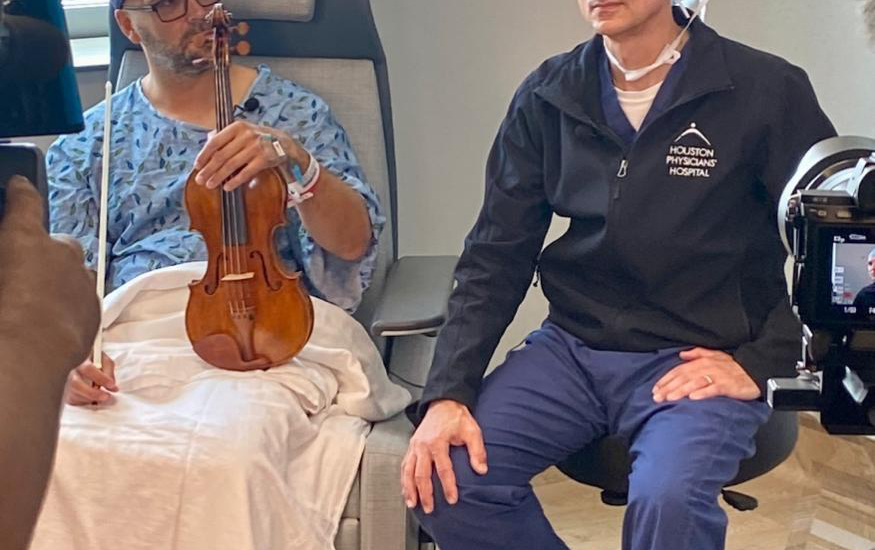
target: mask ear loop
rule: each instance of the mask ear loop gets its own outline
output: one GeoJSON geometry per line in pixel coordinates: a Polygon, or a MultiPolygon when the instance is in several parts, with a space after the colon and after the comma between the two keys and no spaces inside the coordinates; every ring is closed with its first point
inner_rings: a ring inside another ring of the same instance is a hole
{"type": "Polygon", "coordinates": [[[696,9],[692,10],[681,0],[672,0],[672,3],[680,8],[685,17],[691,20],[697,17],[704,21],[707,5],[710,0],[698,0],[696,9]]]}
{"type": "MultiPolygon", "coordinates": [[[[688,21],[678,35],[666,48],[672,51],[668,59],[662,63],[674,64],[680,59],[681,55],[677,48],[684,34],[689,31],[690,27],[697,18],[701,19],[710,0],[699,0],[696,9],[690,14],[689,8],[680,3],[680,6],[684,14],[688,17],[688,21]]],[[[665,54],[665,49],[660,56],[660,58],[665,54]]]]}
{"type": "Polygon", "coordinates": [[[681,5],[680,6],[685,16],[688,17],[688,21],[682,30],[680,35],[688,31],[694,21],[698,18],[704,20],[704,14],[710,0],[700,0],[694,11],[690,12],[688,7],[681,5]]]}
{"type": "MultiPolygon", "coordinates": [[[[606,45],[604,49],[611,63],[623,73],[627,81],[634,81],[639,80],[657,68],[665,64],[673,65],[681,58],[681,54],[677,48],[683,36],[689,29],[693,22],[699,15],[710,0],[702,0],[684,27],[673,41],[667,45],[660,53],[655,62],[648,66],[642,68],[630,70],[625,68],[606,45]]],[[[680,6],[685,10],[687,8],[680,6]]]]}
{"type": "Polygon", "coordinates": [[[685,4],[681,3],[675,3],[675,5],[679,7],[681,11],[684,15],[684,17],[689,18],[687,19],[691,18],[691,14],[690,10],[685,4]]]}

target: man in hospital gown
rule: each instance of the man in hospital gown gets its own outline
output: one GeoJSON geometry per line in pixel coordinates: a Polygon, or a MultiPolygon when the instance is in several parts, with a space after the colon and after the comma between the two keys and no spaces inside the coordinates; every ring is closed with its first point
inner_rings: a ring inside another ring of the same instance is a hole
{"type": "Polygon", "coordinates": [[[386,380],[375,347],[348,314],[355,310],[375,268],[378,238],[385,220],[378,197],[366,180],[346,133],[321,97],[261,66],[255,69],[232,64],[230,71],[235,123],[215,134],[214,76],[210,62],[212,31],[205,17],[215,2],[208,0],[113,0],[116,21],[127,38],[143,47],[150,72],[113,96],[110,158],[103,159],[104,103],[86,112],[84,132],[59,139],[48,152],[52,230],[76,236],[84,247],[88,266],[96,265],[99,185],[104,161],[109,163],[107,278],[108,297],[104,319],[107,357],[101,370],[88,361],[70,374],[57,463],[34,548],[53,548],[63,539],[68,548],[136,547],[267,548],[281,542],[297,548],[329,548],[361,450],[367,421],[397,413],[407,395],[386,380]],[[251,180],[257,172],[285,164],[289,174],[300,168],[298,186],[313,193],[305,202],[290,193],[287,225],[276,234],[278,253],[289,268],[300,270],[316,306],[316,328],[309,346],[289,366],[248,373],[232,373],[211,368],[194,357],[180,318],[187,296],[186,283],[197,276],[197,262],[207,258],[201,234],[191,230],[182,195],[188,176],[199,169],[198,184],[231,189],[251,180]],[[323,503],[322,493],[339,496],[323,503]],[[287,493],[293,483],[301,492],[287,493]]]}
{"type": "MultiPolygon", "coordinates": [[[[206,258],[206,248],[200,234],[192,230],[183,201],[184,186],[193,169],[201,169],[198,182],[214,188],[239,169],[240,173],[224,182],[226,189],[241,185],[259,171],[286,162],[297,163],[303,173],[310,167],[310,154],[321,164],[321,175],[311,199],[288,209],[289,224],[277,233],[278,252],[290,266],[301,268],[310,293],[352,312],[368,284],[376,258],[376,243],[385,220],[377,195],[366,181],[346,134],[323,99],[261,65],[257,70],[232,64],[230,74],[235,106],[235,122],[217,135],[210,135],[215,122],[212,66],[196,60],[211,57],[209,25],[204,18],[213,2],[208,0],[163,2],[157,11],[140,11],[149,4],[141,0],[115,1],[118,24],[131,41],[142,45],[149,65],[149,73],[113,96],[108,221],[107,291],[111,291],[139,275],[155,269],[206,258]],[[279,157],[270,140],[279,141],[289,160],[279,157]]],[[[48,151],[52,231],[77,236],[86,250],[86,263],[96,265],[97,246],[98,194],[101,174],[104,109],[102,102],[86,114],[86,129],[81,134],[62,137],[48,151]]],[[[67,400],[78,405],[106,399],[111,381],[86,364],[72,376],[67,400]],[[103,389],[90,388],[93,381],[103,389]]]]}

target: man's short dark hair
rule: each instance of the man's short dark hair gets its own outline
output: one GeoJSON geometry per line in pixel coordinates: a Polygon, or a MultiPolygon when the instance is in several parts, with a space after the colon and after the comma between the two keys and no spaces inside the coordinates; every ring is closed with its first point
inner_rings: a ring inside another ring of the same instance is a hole
{"type": "Polygon", "coordinates": [[[866,0],[863,10],[864,20],[871,40],[875,41],[875,0],[866,0]]]}

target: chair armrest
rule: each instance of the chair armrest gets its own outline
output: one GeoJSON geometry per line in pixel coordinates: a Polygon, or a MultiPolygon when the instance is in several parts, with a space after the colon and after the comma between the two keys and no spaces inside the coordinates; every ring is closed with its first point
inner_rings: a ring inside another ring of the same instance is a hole
{"type": "Polygon", "coordinates": [[[408,256],[400,259],[392,265],[388,274],[384,294],[377,305],[371,326],[371,333],[378,337],[403,336],[422,334],[435,335],[446,319],[448,300],[453,287],[453,274],[458,258],[454,256],[408,256]]]}
{"type": "Polygon", "coordinates": [[[424,335],[417,335],[401,338],[397,338],[393,341],[390,360],[387,366],[387,370],[392,381],[406,388],[416,401],[420,398],[427,380],[438,339],[424,335]]]}
{"type": "Polygon", "coordinates": [[[400,481],[401,463],[407,450],[409,440],[413,432],[413,427],[403,413],[386,421],[375,424],[367,439],[360,471],[361,550],[404,550],[411,547],[417,539],[417,527],[402,498],[400,481]]]}

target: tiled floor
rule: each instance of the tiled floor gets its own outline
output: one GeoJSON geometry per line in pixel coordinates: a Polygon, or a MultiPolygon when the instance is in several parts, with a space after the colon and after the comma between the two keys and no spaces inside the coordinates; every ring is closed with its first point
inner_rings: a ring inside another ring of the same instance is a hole
{"type": "MultiPolygon", "coordinates": [[[[802,415],[799,443],[790,459],[767,475],[735,488],[758,498],[761,505],[756,511],[744,513],[729,509],[730,525],[726,550],[875,550],[875,441],[864,438],[828,436],[813,417],[802,415]]],[[[598,491],[573,482],[554,469],[535,479],[536,490],[557,532],[573,550],[619,550],[623,509],[601,505],[598,491]]]]}

